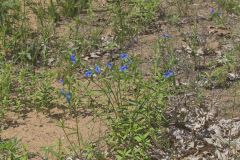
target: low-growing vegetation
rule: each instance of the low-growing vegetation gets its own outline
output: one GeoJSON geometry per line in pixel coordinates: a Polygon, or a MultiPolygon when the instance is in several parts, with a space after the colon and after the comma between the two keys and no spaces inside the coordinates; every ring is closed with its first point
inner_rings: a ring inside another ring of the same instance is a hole
{"type": "Polygon", "coordinates": [[[166,0],[27,0],[2,0],[0,6],[0,159],[7,160],[26,160],[30,159],[59,160],[78,160],[82,159],[95,160],[130,160],[187,159],[240,159],[240,111],[239,107],[240,75],[240,32],[239,28],[240,20],[240,2],[236,0],[218,0],[214,1],[186,0],[171,1],[166,0]]]}

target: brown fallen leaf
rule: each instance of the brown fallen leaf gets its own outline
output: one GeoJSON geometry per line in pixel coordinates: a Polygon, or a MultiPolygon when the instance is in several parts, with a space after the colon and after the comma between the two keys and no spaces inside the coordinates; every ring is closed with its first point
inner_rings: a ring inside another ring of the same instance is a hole
{"type": "Polygon", "coordinates": [[[229,28],[223,27],[208,26],[208,33],[211,34],[218,36],[229,36],[230,34],[229,28]]]}

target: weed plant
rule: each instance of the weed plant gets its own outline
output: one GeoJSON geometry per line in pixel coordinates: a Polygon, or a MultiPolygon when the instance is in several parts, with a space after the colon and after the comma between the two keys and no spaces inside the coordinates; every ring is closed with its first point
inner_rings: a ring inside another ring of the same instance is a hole
{"type": "MultiPolygon", "coordinates": [[[[20,1],[16,0],[3,0],[0,4],[0,104],[0,123],[4,123],[4,114],[9,111],[16,112],[36,110],[50,115],[50,110],[55,106],[63,108],[64,113],[74,118],[76,126],[72,127],[68,126],[63,116],[59,123],[69,144],[69,149],[65,150],[61,141],[57,145],[57,151],[55,146],[44,147],[45,159],[49,159],[50,155],[57,159],[65,159],[69,156],[80,159],[131,159],[135,160],[150,159],[149,151],[156,144],[167,144],[167,140],[163,139],[163,125],[168,124],[168,120],[164,118],[168,97],[182,92],[186,93],[191,89],[197,91],[197,100],[202,101],[202,92],[196,81],[202,78],[208,79],[210,88],[218,86],[225,87],[228,73],[235,73],[237,69],[239,45],[222,58],[227,60],[223,65],[212,69],[208,72],[202,72],[197,69],[201,59],[197,52],[199,47],[197,17],[193,23],[191,35],[185,38],[185,42],[189,45],[192,50],[189,57],[183,60],[183,67],[195,73],[191,79],[193,84],[189,88],[176,85],[176,77],[180,62],[173,48],[174,37],[167,33],[158,37],[154,46],[154,55],[146,70],[141,68],[142,60],[127,53],[128,42],[139,36],[150,23],[154,21],[159,10],[160,0],[110,0],[106,2],[107,9],[103,11],[108,15],[106,24],[111,24],[97,28],[92,24],[102,18],[95,16],[94,4],[93,0],[64,0],[35,2],[27,0],[20,1]],[[103,145],[96,141],[84,141],[79,124],[82,111],[90,111],[94,120],[100,120],[107,128],[106,133],[99,140],[105,141],[103,145]],[[104,29],[110,29],[114,34],[114,38],[103,51],[114,55],[106,62],[93,61],[89,63],[82,59],[97,49],[101,49],[102,42],[101,37],[104,29]],[[29,13],[36,17],[35,30],[29,23],[29,13]],[[69,30],[62,37],[59,32],[69,30]],[[68,27],[57,31],[63,24],[68,27]],[[76,137],[75,141],[71,140],[72,135],[76,137]]],[[[4,140],[0,139],[0,159],[18,159],[23,160],[28,159],[29,155],[17,140],[4,140]]],[[[238,2],[234,0],[217,0],[219,8],[210,10],[210,19],[222,25],[224,21],[222,10],[239,14],[238,2]]],[[[169,20],[176,24],[181,21],[181,17],[188,16],[193,0],[180,0],[172,2],[179,12],[169,20]]]]}
{"type": "MultiPolygon", "coordinates": [[[[74,84],[79,84],[69,70],[70,75],[66,76],[66,78],[61,80],[63,87],[60,91],[60,93],[64,98],[70,109],[76,113],[83,102],[85,100],[78,97],[85,97],[91,102],[89,108],[98,108],[97,115],[103,118],[109,129],[109,133],[107,137],[107,142],[110,155],[106,156],[119,159],[129,159],[139,157],[136,159],[148,159],[148,150],[151,146],[151,142],[158,141],[157,136],[161,131],[155,129],[163,123],[163,112],[165,107],[165,103],[169,88],[174,84],[172,80],[174,75],[173,71],[169,70],[164,73],[152,74],[152,76],[147,79],[143,78],[143,73],[139,68],[138,60],[137,60],[126,53],[120,53],[119,62],[110,62],[103,66],[96,65],[85,70],[84,76],[87,86],[79,86],[77,87],[83,87],[87,95],[81,96],[82,93],[78,94],[74,84]],[[97,89],[91,89],[93,85],[97,89]]],[[[77,144],[71,143],[71,148],[79,158],[83,156],[83,150],[78,151],[82,143],[81,134],[78,128],[75,128],[79,141],[77,144]]],[[[70,70],[71,70],[78,66],[75,54],[74,53],[69,57],[70,63],[70,70]]],[[[66,126],[62,122],[62,127],[64,131],[66,126]]],[[[78,116],[76,116],[76,124],[78,124],[78,116]]]]}
{"type": "Polygon", "coordinates": [[[27,160],[29,156],[27,151],[26,150],[25,148],[20,145],[18,140],[14,139],[10,140],[2,141],[0,139],[0,158],[5,160],[6,159],[23,160],[27,160]]]}

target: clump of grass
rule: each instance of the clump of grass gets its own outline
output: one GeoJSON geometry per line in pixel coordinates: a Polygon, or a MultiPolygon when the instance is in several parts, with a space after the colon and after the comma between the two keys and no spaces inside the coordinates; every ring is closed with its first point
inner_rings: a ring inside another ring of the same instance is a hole
{"type": "Polygon", "coordinates": [[[193,4],[193,0],[181,0],[174,2],[177,8],[178,13],[182,16],[186,16],[190,13],[188,12],[192,12],[188,9],[190,9],[191,4],[193,4]]]}
{"type": "Polygon", "coordinates": [[[11,139],[13,140],[3,140],[5,141],[0,140],[0,158],[3,159],[14,159],[27,160],[29,156],[29,154],[24,147],[20,145],[19,141],[15,139],[11,139]]]}
{"type": "Polygon", "coordinates": [[[217,0],[217,3],[224,9],[228,12],[230,13],[234,13],[238,15],[240,14],[240,2],[237,0],[217,0]]]}
{"type": "Polygon", "coordinates": [[[160,4],[160,0],[153,0],[147,1],[141,0],[136,2],[136,1],[117,0],[115,1],[111,1],[110,5],[109,6],[111,11],[112,17],[112,24],[115,35],[116,42],[117,42],[121,49],[124,49],[124,44],[129,40],[134,37],[148,24],[153,20],[157,10],[160,4]]]}
{"type": "Polygon", "coordinates": [[[20,2],[16,0],[10,0],[12,1],[6,0],[4,0],[0,5],[0,14],[1,14],[0,18],[1,26],[0,25],[1,45],[3,50],[2,54],[6,55],[8,50],[17,50],[20,44],[21,36],[18,35],[21,34],[21,33],[19,29],[21,28],[20,24],[21,18],[22,18],[20,12],[21,14],[20,2]]]}
{"type": "Polygon", "coordinates": [[[79,14],[85,9],[88,9],[91,5],[92,1],[90,0],[59,0],[58,2],[59,6],[61,6],[63,14],[64,15],[71,17],[77,16],[79,14]]]}
{"type": "Polygon", "coordinates": [[[0,117],[3,117],[5,112],[7,111],[9,104],[10,106],[11,101],[10,94],[11,96],[11,91],[13,86],[12,85],[12,66],[9,64],[3,64],[2,66],[1,64],[0,75],[0,97],[1,101],[0,105],[1,105],[0,113],[0,117]]]}

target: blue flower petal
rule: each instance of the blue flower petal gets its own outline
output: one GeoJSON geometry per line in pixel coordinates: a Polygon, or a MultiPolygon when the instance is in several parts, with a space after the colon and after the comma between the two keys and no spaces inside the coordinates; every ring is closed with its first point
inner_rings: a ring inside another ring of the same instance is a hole
{"type": "Polygon", "coordinates": [[[61,90],[60,88],[60,94],[65,95],[65,91],[63,87],[61,90]]]}
{"type": "Polygon", "coordinates": [[[171,70],[166,71],[163,75],[165,77],[163,78],[168,78],[173,76],[174,74],[175,73],[171,70]]]}
{"type": "Polygon", "coordinates": [[[169,34],[165,33],[161,36],[166,39],[171,38],[171,36],[169,34]]]}
{"type": "Polygon", "coordinates": [[[74,64],[76,64],[76,57],[75,53],[74,53],[70,55],[70,61],[74,64]]]}
{"type": "Polygon", "coordinates": [[[112,69],[113,65],[113,63],[111,62],[110,62],[105,65],[109,68],[107,69],[112,69]]]}
{"type": "Polygon", "coordinates": [[[128,68],[128,66],[126,65],[122,65],[124,66],[120,66],[119,70],[122,72],[126,71],[128,68]]]}
{"type": "Polygon", "coordinates": [[[69,104],[72,98],[72,96],[70,92],[69,92],[65,94],[65,95],[66,100],[69,104]]]}
{"type": "Polygon", "coordinates": [[[120,55],[120,59],[124,60],[128,58],[128,54],[126,53],[121,53],[120,55]]]}
{"type": "Polygon", "coordinates": [[[64,79],[60,79],[59,82],[59,83],[64,84],[64,79]]]}
{"type": "Polygon", "coordinates": [[[87,70],[85,73],[85,77],[89,78],[90,77],[92,76],[93,72],[91,70],[87,70]]]}
{"type": "Polygon", "coordinates": [[[99,74],[101,73],[101,69],[97,64],[95,67],[95,72],[99,74]]]}
{"type": "Polygon", "coordinates": [[[210,8],[210,14],[213,15],[215,13],[215,9],[214,8],[210,8]]]}

